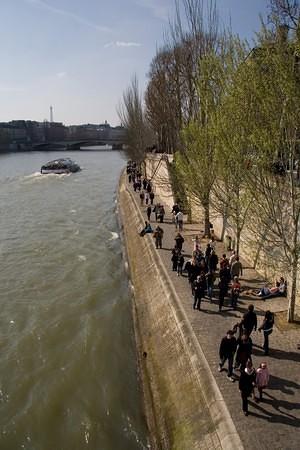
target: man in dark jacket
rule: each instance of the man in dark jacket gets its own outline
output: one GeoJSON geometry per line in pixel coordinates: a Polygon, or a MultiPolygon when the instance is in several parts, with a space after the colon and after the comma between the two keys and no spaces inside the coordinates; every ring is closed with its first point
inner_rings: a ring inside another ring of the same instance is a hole
{"type": "Polygon", "coordinates": [[[255,312],[254,311],[254,306],[255,305],[251,304],[248,307],[248,312],[244,314],[241,322],[241,326],[242,332],[243,332],[249,336],[250,336],[254,328],[255,332],[257,328],[257,316],[255,312]]]}
{"type": "Polygon", "coordinates": [[[175,247],[180,251],[182,250],[182,246],[184,242],[184,240],[183,236],[179,233],[175,236],[175,247]]]}
{"type": "Polygon", "coordinates": [[[234,333],[232,330],[228,330],[226,335],[221,341],[219,352],[220,359],[219,368],[218,370],[221,372],[224,364],[227,359],[228,361],[228,373],[227,377],[232,381],[234,381],[233,374],[233,365],[234,355],[236,350],[237,344],[236,338],[234,337],[234,333]]]}

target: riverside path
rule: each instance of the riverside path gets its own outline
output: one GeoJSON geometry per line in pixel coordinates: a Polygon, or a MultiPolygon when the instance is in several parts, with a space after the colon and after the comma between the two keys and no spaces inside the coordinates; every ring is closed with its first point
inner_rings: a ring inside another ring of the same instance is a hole
{"type": "MultiPolygon", "coordinates": [[[[193,299],[186,274],[179,276],[172,271],[171,256],[171,250],[174,246],[174,237],[177,232],[172,222],[170,207],[165,205],[166,215],[163,224],[160,224],[164,231],[163,248],[157,250],[181,301],[189,321],[203,351],[235,425],[245,449],[270,449],[291,450],[300,448],[300,351],[296,348],[300,341],[299,325],[292,325],[286,326],[280,312],[287,309],[287,298],[274,298],[263,301],[257,297],[253,297],[241,294],[237,310],[233,310],[226,302],[222,312],[218,312],[218,288],[215,289],[212,304],[207,298],[201,301],[201,311],[193,310],[193,299]],[[239,321],[250,303],[254,304],[258,319],[258,327],[262,322],[265,310],[269,309],[275,313],[275,327],[270,339],[270,355],[265,357],[262,349],[263,335],[257,331],[252,333],[253,347],[253,364],[256,369],[262,361],[266,361],[271,375],[269,386],[265,392],[263,401],[259,403],[249,400],[249,416],[245,417],[242,412],[241,398],[238,387],[239,372],[235,372],[236,382],[230,382],[226,376],[226,371],[218,372],[219,357],[218,355],[220,340],[233,325],[239,321]]],[[[192,238],[201,234],[202,225],[198,223],[189,224],[185,223],[182,234],[185,240],[183,247],[185,262],[191,257],[193,245],[192,238]]],[[[241,259],[244,268],[243,275],[240,279],[244,291],[262,286],[263,281],[261,277],[241,259]]],[[[127,183],[127,188],[135,198],[136,207],[140,208],[141,212],[146,221],[146,205],[140,206],[139,192],[134,193],[131,185],[127,183]]],[[[217,241],[216,252],[219,258],[224,252],[224,243],[217,241]]],[[[152,227],[157,226],[152,212],[151,223],[152,227]]],[[[205,248],[207,240],[202,239],[201,248],[205,248]]],[[[156,194],[155,203],[160,201],[158,194],[156,194]]]]}

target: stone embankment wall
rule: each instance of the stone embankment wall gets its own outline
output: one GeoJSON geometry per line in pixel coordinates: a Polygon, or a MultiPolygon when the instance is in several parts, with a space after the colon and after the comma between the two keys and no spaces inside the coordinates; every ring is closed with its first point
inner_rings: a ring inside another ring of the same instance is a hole
{"type": "Polygon", "coordinates": [[[145,404],[146,417],[152,438],[152,448],[185,450],[204,449],[243,449],[242,445],[226,406],[196,337],[181,305],[180,301],[157,251],[151,235],[147,235],[142,238],[137,233],[142,228],[144,220],[140,212],[133,194],[126,186],[124,174],[120,181],[118,201],[120,219],[124,243],[126,263],[133,287],[133,309],[134,323],[137,346],[137,352],[145,404]]]}

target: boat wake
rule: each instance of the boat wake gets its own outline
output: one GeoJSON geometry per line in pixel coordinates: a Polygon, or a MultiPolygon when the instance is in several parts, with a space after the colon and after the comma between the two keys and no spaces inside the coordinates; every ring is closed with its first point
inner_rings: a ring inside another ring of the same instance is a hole
{"type": "Polygon", "coordinates": [[[111,238],[108,240],[110,241],[118,239],[119,237],[118,233],[114,232],[110,232],[111,234],[111,238]]]}
{"type": "Polygon", "coordinates": [[[52,177],[59,178],[67,176],[71,176],[70,175],[69,173],[57,174],[53,173],[47,174],[43,174],[43,175],[39,172],[35,172],[29,175],[25,175],[23,178],[23,181],[28,182],[33,182],[42,180],[47,179],[49,179],[49,177],[54,178],[52,177]]]}

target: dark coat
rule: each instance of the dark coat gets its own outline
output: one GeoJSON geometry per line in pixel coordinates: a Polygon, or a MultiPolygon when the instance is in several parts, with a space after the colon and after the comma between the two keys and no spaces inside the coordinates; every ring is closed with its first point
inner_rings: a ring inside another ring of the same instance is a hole
{"type": "Polygon", "coordinates": [[[253,329],[257,330],[257,317],[256,313],[252,311],[248,311],[248,312],[244,314],[242,321],[242,326],[249,334],[251,333],[253,329]]]}
{"type": "Polygon", "coordinates": [[[254,386],[256,379],[256,373],[255,369],[251,374],[248,374],[244,369],[241,373],[239,381],[239,389],[242,393],[248,397],[250,396],[253,391],[254,386]]]}
{"type": "Polygon", "coordinates": [[[233,335],[229,340],[226,335],[222,340],[220,345],[219,354],[221,359],[224,357],[233,357],[235,353],[237,345],[237,341],[235,337],[233,335]]]}
{"type": "Polygon", "coordinates": [[[238,345],[236,357],[237,362],[246,365],[246,362],[251,358],[252,350],[252,341],[249,337],[245,343],[240,337],[237,341],[238,345]]]}

